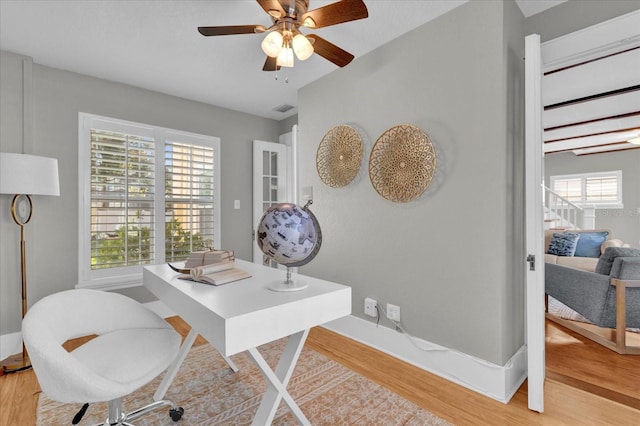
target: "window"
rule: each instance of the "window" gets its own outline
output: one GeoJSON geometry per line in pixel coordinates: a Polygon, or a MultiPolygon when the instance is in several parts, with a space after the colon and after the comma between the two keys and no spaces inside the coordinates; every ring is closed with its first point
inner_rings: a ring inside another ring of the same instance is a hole
{"type": "Polygon", "coordinates": [[[79,158],[80,216],[79,242],[80,250],[78,287],[111,289],[140,285],[143,265],[184,260],[191,251],[212,246],[219,246],[219,138],[210,137],[81,113],[79,117],[79,158]]]}
{"type": "Polygon", "coordinates": [[[579,206],[592,206],[598,208],[623,208],[622,195],[622,171],[611,171],[609,172],[604,172],[577,174],[557,176],[551,176],[550,181],[551,189],[558,194],[579,206]]]}

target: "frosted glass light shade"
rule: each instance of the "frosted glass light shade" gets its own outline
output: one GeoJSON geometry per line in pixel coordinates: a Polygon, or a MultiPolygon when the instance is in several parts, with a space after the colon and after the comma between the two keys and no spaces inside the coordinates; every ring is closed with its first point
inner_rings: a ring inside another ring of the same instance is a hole
{"type": "Polygon", "coordinates": [[[272,57],[277,57],[281,51],[283,42],[283,38],[281,33],[277,31],[273,31],[266,36],[263,40],[261,46],[263,51],[267,56],[272,57]]]}
{"type": "Polygon", "coordinates": [[[59,196],[58,160],[51,158],[25,154],[9,153],[0,153],[0,194],[12,194],[45,195],[59,196]]]}
{"type": "Polygon", "coordinates": [[[314,52],[313,46],[305,36],[301,34],[298,34],[293,38],[292,43],[293,49],[296,55],[299,60],[303,61],[309,58],[314,52]]]}
{"type": "Polygon", "coordinates": [[[276,61],[277,66],[286,67],[294,67],[294,60],[293,56],[294,54],[292,48],[288,47],[283,47],[277,57],[277,63],[276,61]]]}

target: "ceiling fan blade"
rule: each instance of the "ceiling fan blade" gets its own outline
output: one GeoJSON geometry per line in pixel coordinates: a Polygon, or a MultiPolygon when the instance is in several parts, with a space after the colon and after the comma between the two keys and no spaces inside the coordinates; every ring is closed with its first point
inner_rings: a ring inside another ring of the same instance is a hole
{"type": "Polygon", "coordinates": [[[314,40],[312,45],[315,53],[334,63],[340,67],[344,67],[354,59],[354,55],[346,51],[322,38],[314,34],[309,34],[307,37],[314,40]]]}
{"type": "Polygon", "coordinates": [[[311,28],[320,28],[355,20],[363,19],[368,17],[368,11],[363,0],[342,0],[313,10],[303,14],[300,20],[304,26],[311,28]]]}
{"type": "Polygon", "coordinates": [[[239,25],[235,26],[216,26],[198,27],[198,31],[204,36],[236,35],[237,34],[248,34],[261,33],[266,31],[266,27],[262,25],[239,25]]]}
{"type": "Polygon", "coordinates": [[[265,63],[263,67],[263,71],[276,71],[280,69],[282,67],[277,66],[277,57],[271,57],[267,56],[265,63]]]}
{"type": "Polygon", "coordinates": [[[286,15],[286,12],[278,0],[257,0],[258,3],[265,11],[267,13],[274,18],[278,19],[286,15]]]}

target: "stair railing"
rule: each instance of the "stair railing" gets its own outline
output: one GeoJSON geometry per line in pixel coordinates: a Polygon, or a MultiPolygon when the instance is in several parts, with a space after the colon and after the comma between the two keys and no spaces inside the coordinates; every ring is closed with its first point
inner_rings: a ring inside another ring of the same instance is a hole
{"type": "Polygon", "coordinates": [[[575,204],[564,197],[545,186],[544,191],[545,207],[546,207],[550,218],[556,221],[556,227],[562,227],[572,229],[595,229],[595,208],[590,206],[581,207],[575,204]]]}

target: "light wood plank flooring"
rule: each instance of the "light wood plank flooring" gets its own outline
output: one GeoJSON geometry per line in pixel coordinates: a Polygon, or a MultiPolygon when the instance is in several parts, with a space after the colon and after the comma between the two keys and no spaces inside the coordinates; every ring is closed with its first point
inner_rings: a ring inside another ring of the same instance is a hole
{"type": "MultiPolygon", "coordinates": [[[[640,357],[619,355],[571,332],[552,322],[547,322],[547,378],[545,386],[545,413],[539,414],[528,410],[526,382],[519,390],[509,404],[503,404],[478,394],[356,342],[322,328],[313,328],[307,341],[308,346],[397,393],[437,415],[457,425],[640,425],[640,357]]],[[[37,400],[40,391],[33,371],[28,371],[0,377],[0,426],[34,426],[37,400]]],[[[177,317],[168,319],[184,337],[190,328],[177,317]]],[[[195,344],[207,343],[200,337],[195,344]]]]}

